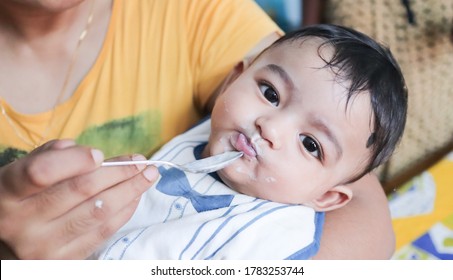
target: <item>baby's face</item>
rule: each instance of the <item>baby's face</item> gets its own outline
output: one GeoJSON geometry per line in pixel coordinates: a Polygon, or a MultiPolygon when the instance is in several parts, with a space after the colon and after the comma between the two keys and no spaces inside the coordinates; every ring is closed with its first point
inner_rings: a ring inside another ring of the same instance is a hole
{"type": "Polygon", "coordinates": [[[207,150],[210,156],[231,150],[244,151],[244,156],[226,168],[218,172],[221,178],[232,188],[239,192],[253,196],[278,202],[303,204],[319,196],[332,187],[357,174],[363,169],[371,151],[365,147],[371,132],[371,110],[369,94],[359,94],[352,99],[346,110],[346,85],[338,83],[334,75],[317,54],[318,40],[310,40],[303,43],[285,44],[270,50],[260,57],[237,78],[217,99],[212,115],[212,130],[207,150]]]}

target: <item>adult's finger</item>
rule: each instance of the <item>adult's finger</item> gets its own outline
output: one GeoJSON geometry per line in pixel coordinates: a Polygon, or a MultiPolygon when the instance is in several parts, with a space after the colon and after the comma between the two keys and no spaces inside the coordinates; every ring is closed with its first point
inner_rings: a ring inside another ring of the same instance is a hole
{"type": "Polygon", "coordinates": [[[76,255],[88,252],[90,253],[109,237],[129,219],[135,209],[142,194],[154,183],[158,176],[157,167],[149,166],[142,172],[130,179],[105,190],[94,197],[82,203],[64,215],[52,221],[53,226],[49,233],[53,236],[52,243],[56,248],[63,247],[69,252],[62,253],[62,256],[75,256],[74,251],[80,250],[76,255]],[[71,247],[67,244],[80,244],[71,247]]]}
{"type": "MultiPolygon", "coordinates": [[[[129,166],[101,167],[91,172],[68,179],[54,186],[48,190],[40,193],[28,199],[29,207],[33,207],[31,210],[40,212],[42,217],[49,220],[69,211],[73,208],[103,191],[107,189],[129,180],[145,169],[145,165],[131,165],[129,166]]],[[[146,158],[141,155],[136,155],[132,157],[123,156],[111,160],[143,160],[146,158]]],[[[155,179],[154,175],[151,175],[151,180],[155,179]]]]}
{"type": "Polygon", "coordinates": [[[42,191],[52,185],[69,178],[86,173],[95,169],[103,160],[103,153],[98,150],[80,146],[69,146],[60,149],[56,148],[52,148],[37,150],[26,156],[0,169],[0,183],[2,195],[9,194],[23,198],[42,191]]]}
{"type": "Polygon", "coordinates": [[[6,235],[8,244],[19,258],[31,259],[54,258],[73,258],[78,257],[85,258],[89,255],[82,255],[91,252],[117,229],[126,222],[135,208],[142,193],[148,189],[157,178],[157,168],[151,166],[129,179],[107,189],[95,196],[83,202],[66,212],[49,221],[43,220],[41,214],[38,219],[27,220],[26,228],[19,222],[19,230],[17,228],[14,235],[6,235]],[[69,246],[68,244],[78,244],[79,248],[69,246]],[[83,239],[90,243],[84,244],[83,239]],[[103,202],[99,205],[98,200],[103,202]],[[75,242],[78,238],[80,243],[75,242]]]}
{"type": "Polygon", "coordinates": [[[127,205],[139,198],[158,178],[158,172],[156,167],[149,165],[146,169],[132,178],[105,190],[74,208],[70,213],[59,219],[65,226],[61,228],[65,231],[63,235],[71,239],[71,235],[77,236],[84,232],[91,230],[104,222],[117,213],[127,205]]]}
{"type": "Polygon", "coordinates": [[[90,256],[103,245],[102,244],[115,233],[130,219],[138,205],[139,201],[138,199],[133,201],[114,215],[111,218],[95,227],[90,231],[85,234],[79,236],[73,240],[68,242],[65,246],[60,247],[59,257],[62,259],[84,259],[90,256]]]}

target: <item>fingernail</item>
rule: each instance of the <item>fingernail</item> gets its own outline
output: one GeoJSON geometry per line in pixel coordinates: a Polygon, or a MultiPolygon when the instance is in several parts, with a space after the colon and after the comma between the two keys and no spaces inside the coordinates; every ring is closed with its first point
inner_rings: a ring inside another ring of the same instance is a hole
{"type": "Polygon", "coordinates": [[[157,179],[158,173],[157,168],[153,167],[147,167],[143,172],[144,177],[148,180],[148,181],[153,182],[157,179]]]}
{"type": "Polygon", "coordinates": [[[91,149],[91,153],[92,157],[96,164],[99,164],[103,162],[104,158],[103,152],[97,149],[91,149]]]}
{"type": "MultiPolygon", "coordinates": [[[[143,156],[144,155],[139,154],[135,154],[131,156],[131,159],[134,161],[143,161],[147,159],[143,156]]],[[[142,171],[142,170],[147,167],[146,166],[145,164],[138,164],[134,166],[136,167],[138,171],[142,171]]]]}

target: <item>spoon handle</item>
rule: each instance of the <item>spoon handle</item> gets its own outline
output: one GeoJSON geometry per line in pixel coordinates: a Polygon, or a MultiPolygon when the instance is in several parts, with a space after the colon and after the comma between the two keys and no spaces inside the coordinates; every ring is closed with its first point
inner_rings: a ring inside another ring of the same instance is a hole
{"type": "Polygon", "coordinates": [[[164,162],[149,160],[142,160],[138,161],[122,161],[104,162],[100,165],[103,166],[119,166],[134,165],[138,165],[142,164],[146,165],[157,164],[164,164],[164,162]]]}

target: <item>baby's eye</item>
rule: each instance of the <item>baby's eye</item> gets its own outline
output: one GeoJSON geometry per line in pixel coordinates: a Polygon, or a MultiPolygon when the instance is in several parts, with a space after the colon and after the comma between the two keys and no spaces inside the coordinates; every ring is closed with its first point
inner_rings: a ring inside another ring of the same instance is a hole
{"type": "Polygon", "coordinates": [[[300,139],[305,149],[312,155],[317,158],[321,160],[322,158],[322,152],[321,147],[316,140],[315,141],[312,137],[301,134],[300,137],[300,139]]]}
{"type": "Polygon", "coordinates": [[[262,83],[259,86],[259,88],[264,97],[265,98],[273,105],[277,107],[279,104],[279,96],[277,92],[270,86],[266,84],[262,83]]]}

